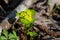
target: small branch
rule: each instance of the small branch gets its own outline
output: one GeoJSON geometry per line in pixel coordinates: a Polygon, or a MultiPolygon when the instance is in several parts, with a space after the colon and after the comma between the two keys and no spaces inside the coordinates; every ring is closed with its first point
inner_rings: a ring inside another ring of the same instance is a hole
{"type": "Polygon", "coordinates": [[[57,37],[55,36],[60,36],[60,32],[56,32],[49,30],[46,26],[42,25],[39,25],[39,28],[44,31],[51,36],[57,37]]]}

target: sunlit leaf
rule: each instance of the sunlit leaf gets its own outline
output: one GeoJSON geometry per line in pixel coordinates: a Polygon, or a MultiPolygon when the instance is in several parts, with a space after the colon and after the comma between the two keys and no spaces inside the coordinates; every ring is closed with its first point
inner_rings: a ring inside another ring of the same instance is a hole
{"type": "Polygon", "coordinates": [[[17,15],[19,16],[22,23],[28,24],[30,23],[28,22],[33,23],[35,19],[34,20],[33,15],[35,15],[36,11],[32,9],[26,9],[26,10],[22,12],[19,14],[17,15]]]}
{"type": "Polygon", "coordinates": [[[22,18],[24,19],[20,19],[22,23],[26,24],[26,25],[31,23],[26,19],[22,18]]]}

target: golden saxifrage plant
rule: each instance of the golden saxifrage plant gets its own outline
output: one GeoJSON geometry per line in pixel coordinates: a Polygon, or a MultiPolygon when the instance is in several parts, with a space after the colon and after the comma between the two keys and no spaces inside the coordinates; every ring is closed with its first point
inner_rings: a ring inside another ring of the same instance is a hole
{"type": "Polygon", "coordinates": [[[36,19],[32,17],[36,14],[36,11],[32,9],[26,9],[26,10],[16,14],[16,16],[18,16],[21,23],[25,24],[25,29],[27,30],[24,30],[29,32],[26,33],[29,35],[33,37],[33,36],[37,36],[37,33],[34,31],[30,32],[32,31],[29,31],[30,30],[33,28],[33,24],[35,20],[36,19]],[[34,33],[34,34],[33,35],[33,33],[34,33]]]}

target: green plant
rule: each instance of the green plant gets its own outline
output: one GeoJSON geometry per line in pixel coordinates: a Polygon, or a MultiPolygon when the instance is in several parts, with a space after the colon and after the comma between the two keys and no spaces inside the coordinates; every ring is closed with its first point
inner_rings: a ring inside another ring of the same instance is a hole
{"type": "Polygon", "coordinates": [[[0,40],[19,40],[19,37],[17,36],[15,31],[11,32],[13,33],[8,33],[8,31],[7,30],[3,30],[1,37],[0,35],[0,40]]]}
{"type": "Polygon", "coordinates": [[[34,22],[34,18],[32,16],[36,15],[35,14],[35,10],[27,9],[26,10],[20,13],[17,13],[17,16],[19,16],[21,22],[27,25],[33,23],[34,22]]]}
{"type": "Polygon", "coordinates": [[[34,30],[33,32],[29,32],[26,34],[28,34],[32,37],[34,37],[38,35],[34,30]]]}
{"type": "Polygon", "coordinates": [[[26,9],[26,10],[19,13],[16,13],[16,16],[20,18],[19,19],[21,23],[25,24],[25,29],[24,33],[26,33],[26,34],[31,36],[32,37],[38,36],[37,35],[37,33],[33,31],[33,32],[28,31],[31,30],[33,28],[33,24],[35,20],[36,19],[32,17],[35,15],[36,11],[32,9],[26,9]]]}
{"type": "Polygon", "coordinates": [[[33,27],[31,26],[32,24],[35,20],[33,17],[35,15],[36,11],[32,9],[26,9],[26,10],[20,13],[15,14],[19,17],[19,19],[21,22],[22,23],[26,25],[26,29],[27,28],[33,27]]]}

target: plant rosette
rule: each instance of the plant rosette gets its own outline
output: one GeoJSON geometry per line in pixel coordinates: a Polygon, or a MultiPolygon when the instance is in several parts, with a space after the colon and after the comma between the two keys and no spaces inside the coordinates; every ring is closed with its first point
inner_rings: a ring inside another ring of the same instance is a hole
{"type": "Polygon", "coordinates": [[[33,24],[32,23],[36,20],[32,17],[35,15],[36,11],[32,9],[26,9],[26,10],[16,14],[16,16],[18,16],[20,21],[24,24],[27,25],[33,24]]]}

